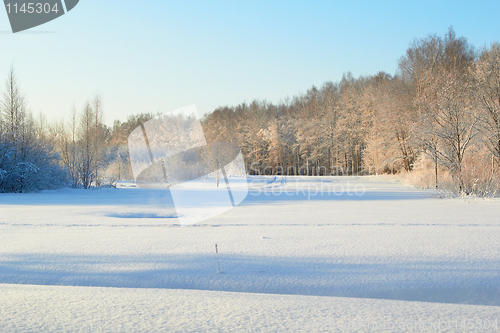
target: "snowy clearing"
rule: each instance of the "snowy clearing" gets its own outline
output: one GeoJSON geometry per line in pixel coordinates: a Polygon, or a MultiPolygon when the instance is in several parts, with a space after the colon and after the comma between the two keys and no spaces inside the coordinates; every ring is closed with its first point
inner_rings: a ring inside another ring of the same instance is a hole
{"type": "MultiPolygon", "coordinates": [[[[357,328],[333,326],[373,321],[381,325],[406,325],[404,329],[378,326],[359,330],[411,331],[410,323],[425,322],[427,326],[416,326],[415,331],[432,330],[431,322],[474,320],[467,328],[480,331],[485,323],[500,321],[500,200],[439,199],[435,192],[417,190],[386,177],[250,177],[248,196],[242,204],[218,216],[194,225],[181,226],[168,190],[141,189],[125,184],[116,189],[76,190],[67,189],[26,194],[0,194],[0,330],[86,330],[141,331],[166,329],[176,331],[222,330],[281,331],[288,329],[308,331],[353,330],[357,328]],[[222,273],[218,275],[214,244],[218,245],[222,273]]],[[[196,189],[178,187],[189,197],[196,189]]],[[[450,326],[449,331],[464,330],[450,326]]]]}

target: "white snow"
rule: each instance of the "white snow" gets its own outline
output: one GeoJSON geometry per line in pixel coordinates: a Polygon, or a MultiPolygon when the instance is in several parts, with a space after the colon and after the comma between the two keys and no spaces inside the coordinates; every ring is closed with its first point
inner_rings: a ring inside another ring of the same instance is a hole
{"type": "MultiPolygon", "coordinates": [[[[386,177],[249,177],[249,195],[240,205],[218,216],[190,226],[181,226],[168,190],[141,189],[125,184],[119,189],[74,190],[68,189],[26,194],[0,194],[0,331],[162,331],[374,331],[436,331],[436,324],[443,331],[481,331],[482,326],[500,321],[500,200],[439,199],[434,191],[417,190],[386,177]],[[215,242],[218,246],[222,274],[218,275],[215,242]]],[[[242,184],[231,190],[245,191],[242,184]]],[[[194,191],[191,183],[185,190],[194,191]]]]}

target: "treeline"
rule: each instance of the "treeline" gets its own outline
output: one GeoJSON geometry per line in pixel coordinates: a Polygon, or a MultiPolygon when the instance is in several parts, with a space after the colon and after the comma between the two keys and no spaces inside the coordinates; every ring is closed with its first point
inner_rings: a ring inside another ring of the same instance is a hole
{"type": "Polygon", "coordinates": [[[424,187],[439,186],[464,194],[494,195],[497,191],[500,160],[500,46],[497,42],[477,52],[464,37],[457,37],[451,27],[444,37],[434,35],[415,40],[398,62],[398,72],[393,76],[383,72],[373,76],[355,78],[348,72],[339,83],[326,82],[320,89],[313,87],[305,93],[276,104],[256,101],[235,106],[218,108],[204,119],[204,128],[208,141],[234,142],[241,146],[250,174],[314,175],[350,175],[411,172],[415,175],[413,182],[424,187]]]}
{"type": "MultiPolygon", "coordinates": [[[[276,104],[260,101],[218,108],[203,119],[202,124],[208,142],[233,142],[241,147],[248,172],[252,174],[291,175],[356,175],[400,173],[417,186],[446,188],[456,193],[495,196],[500,186],[500,44],[496,43],[477,51],[462,37],[457,37],[451,28],[444,36],[433,35],[413,41],[399,61],[397,74],[393,75],[381,72],[373,76],[355,78],[349,72],[337,83],[329,82],[276,104]]],[[[0,191],[17,192],[68,185],[85,188],[113,183],[120,179],[132,179],[126,139],[132,130],[155,115],[149,113],[130,116],[126,122],[115,121],[111,128],[103,123],[103,102],[97,94],[79,110],[73,108],[69,119],[48,123],[41,114],[37,119],[27,110],[25,101],[17,85],[14,69],[11,69],[2,99],[0,118],[0,191]]]]}
{"type": "Polygon", "coordinates": [[[15,70],[11,67],[6,83],[0,108],[0,192],[24,192],[70,186],[77,188],[87,188],[95,186],[110,185],[120,179],[133,179],[127,148],[127,138],[129,133],[143,122],[152,118],[153,114],[142,114],[135,116],[130,116],[126,122],[115,121],[114,126],[109,129],[103,122],[103,104],[100,96],[96,95],[79,111],[74,107],[71,112],[69,121],[64,119],[48,123],[44,116],[35,117],[27,107],[26,101],[18,85],[15,70]]]}
{"type": "Polygon", "coordinates": [[[138,126],[155,116],[147,113],[129,116],[126,122],[115,121],[113,127],[109,128],[103,122],[103,105],[100,95],[95,95],[93,99],[85,103],[83,108],[79,113],[74,107],[71,113],[71,119],[66,122],[62,120],[47,127],[46,131],[47,139],[52,145],[53,151],[58,154],[60,164],[67,172],[69,184],[73,187],[80,188],[98,187],[104,185],[114,185],[117,180],[133,180],[127,143],[128,135],[138,126]]]}

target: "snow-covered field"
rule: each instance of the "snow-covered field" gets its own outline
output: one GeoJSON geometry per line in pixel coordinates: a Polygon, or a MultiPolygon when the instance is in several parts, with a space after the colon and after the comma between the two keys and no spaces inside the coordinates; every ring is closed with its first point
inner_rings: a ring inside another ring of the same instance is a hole
{"type": "MultiPolygon", "coordinates": [[[[181,226],[168,190],[135,188],[126,183],[116,189],[76,190],[67,189],[26,194],[0,194],[0,331],[161,331],[385,331],[465,331],[500,330],[500,200],[440,199],[435,192],[417,190],[385,177],[251,177],[248,195],[242,204],[218,216],[194,225],[181,226]],[[221,272],[219,275],[214,243],[218,244],[221,272]]],[[[180,188],[195,199],[196,188],[180,188]]]]}

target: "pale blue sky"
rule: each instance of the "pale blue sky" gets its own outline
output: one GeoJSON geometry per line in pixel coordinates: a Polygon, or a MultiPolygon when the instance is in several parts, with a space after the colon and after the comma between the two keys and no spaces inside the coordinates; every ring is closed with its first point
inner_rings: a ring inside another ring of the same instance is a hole
{"type": "Polygon", "coordinates": [[[0,81],[4,82],[10,65],[14,63],[21,87],[33,112],[43,112],[49,119],[67,117],[73,104],[80,110],[85,102],[96,92],[100,93],[104,102],[106,123],[110,125],[114,119],[125,120],[128,115],[144,112],[167,111],[195,103],[200,113],[209,112],[222,105],[233,105],[258,99],[278,102],[286,97],[305,92],[313,85],[320,86],[326,81],[339,81],[343,73],[351,71],[354,76],[375,74],[382,70],[394,75],[397,68],[397,62],[413,39],[433,34],[444,35],[449,26],[453,26],[457,35],[466,37],[475,47],[481,47],[500,40],[500,1],[318,1],[130,1],[80,0],[79,4],[64,16],[23,33],[11,34],[6,11],[0,9],[0,81]]]}

